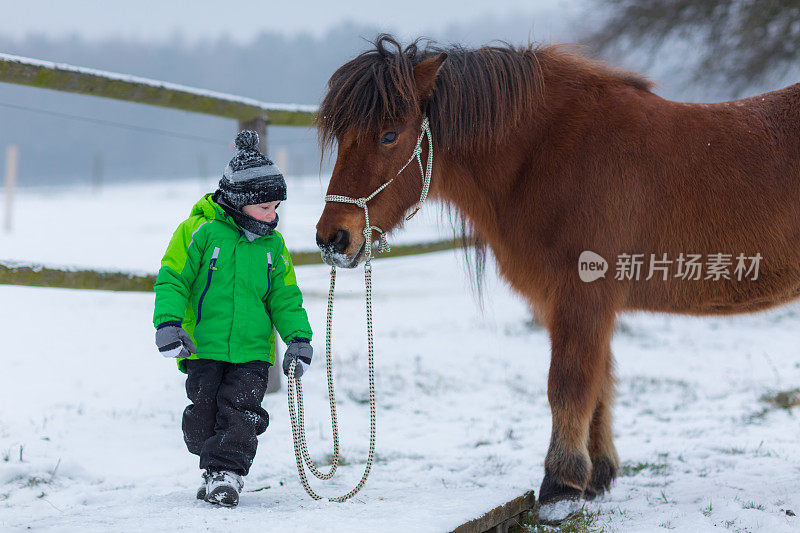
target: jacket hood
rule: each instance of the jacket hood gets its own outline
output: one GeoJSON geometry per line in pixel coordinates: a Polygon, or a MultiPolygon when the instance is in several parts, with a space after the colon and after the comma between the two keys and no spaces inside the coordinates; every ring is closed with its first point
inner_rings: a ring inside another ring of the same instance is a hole
{"type": "Polygon", "coordinates": [[[193,216],[202,214],[206,219],[211,220],[218,219],[228,221],[222,208],[212,199],[214,193],[208,193],[201,198],[192,208],[190,216],[193,216]]]}

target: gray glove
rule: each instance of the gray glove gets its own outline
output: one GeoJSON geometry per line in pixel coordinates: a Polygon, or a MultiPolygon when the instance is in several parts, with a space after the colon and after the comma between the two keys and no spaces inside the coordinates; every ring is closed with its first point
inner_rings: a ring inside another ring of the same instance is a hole
{"type": "Polygon", "coordinates": [[[299,378],[303,376],[305,372],[309,369],[313,355],[313,349],[308,339],[303,338],[294,338],[289,344],[283,358],[283,372],[288,377],[291,363],[296,363],[295,370],[295,378],[299,378]]]}
{"type": "Polygon", "coordinates": [[[165,323],[158,326],[155,337],[155,342],[160,352],[164,357],[171,358],[186,358],[193,354],[197,353],[196,347],[189,336],[182,327],[173,323],[165,323]]]}

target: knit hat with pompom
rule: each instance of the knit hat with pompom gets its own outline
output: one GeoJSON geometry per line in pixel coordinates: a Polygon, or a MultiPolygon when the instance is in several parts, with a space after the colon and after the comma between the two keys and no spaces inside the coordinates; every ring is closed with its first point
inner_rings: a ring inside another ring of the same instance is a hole
{"type": "Polygon", "coordinates": [[[223,176],[219,182],[220,191],[231,205],[239,210],[246,205],[259,204],[274,201],[281,201],[286,200],[286,185],[284,177],[276,165],[269,159],[259,152],[257,147],[259,139],[257,132],[250,130],[243,130],[235,137],[236,154],[230,161],[224,170],[223,176]]]}

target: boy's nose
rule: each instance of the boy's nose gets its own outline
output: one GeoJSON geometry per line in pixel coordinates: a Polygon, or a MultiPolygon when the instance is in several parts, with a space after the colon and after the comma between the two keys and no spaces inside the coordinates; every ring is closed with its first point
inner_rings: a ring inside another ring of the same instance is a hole
{"type": "Polygon", "coordinates": [[[320,249],[329,248],[336,253],[344,253],[350,243],[350,235],[349,231],[340,228],[335,234],[327,238],[324,238],[317,232],[316,239],[317,244],[320,249]]]}

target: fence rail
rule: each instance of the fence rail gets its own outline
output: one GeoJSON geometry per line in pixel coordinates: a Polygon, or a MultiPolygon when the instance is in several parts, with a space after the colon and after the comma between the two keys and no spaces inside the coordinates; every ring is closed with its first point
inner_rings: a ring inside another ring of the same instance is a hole
{"type": "Polygon", "coordinates": [[[0,82],[16,84],[114,99],[224,117],[244,121],[265,117],[270,125],[293,126],[312,126],[317,106],[267,103],[248,98],[140,77],[5,54],[0,54],[0,82]]]}
{"type": "Polygon", "coordinates": [[[481,516],[465,523],[453,530],[451,533],[507,533],[512,526],[518,526],[520,516],[534,509],[536,504],[535,492],[531,490],[516,498],[487,512],[481,516]]]}
{"type": "Polygon", "coordinates": [[[238,120],[238,130],[255,129],[260,135],[259,148],[263,153],[267,153],[267,125],[308,127],[313,125],[318,106],[294,104],[267,103],[248,98],[135,76],[0,53],[0,82],[106,98],[211,115],[238,120]]]}
{"type": "MultiPolygon", "coordinates": [[[[155,274],[116,272],[87,269],[69,269],[53,268],[41,265],[10,263],[0,261],[0,284],[79,289],[118,291],[151,292],[156,278],[155,274]]],[[[453,239],[426,243],[394,246],[391,251],[377,257],[396,257],[441,251],[460,247],[460,242],[453,239]]],[[[293,264],[300,265],[322,264],[319,252],[303,251],[291,253],[293,264]]]]}

